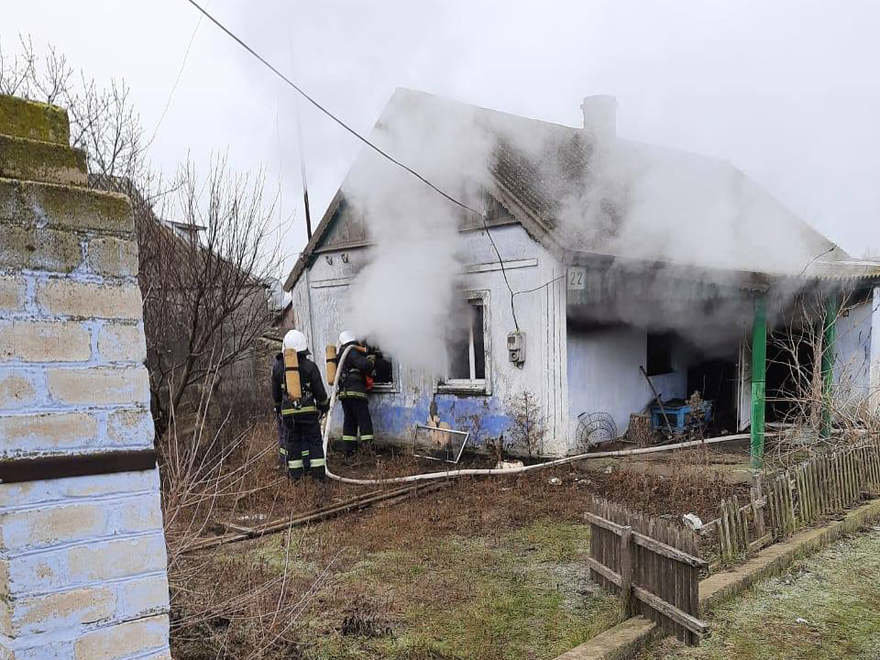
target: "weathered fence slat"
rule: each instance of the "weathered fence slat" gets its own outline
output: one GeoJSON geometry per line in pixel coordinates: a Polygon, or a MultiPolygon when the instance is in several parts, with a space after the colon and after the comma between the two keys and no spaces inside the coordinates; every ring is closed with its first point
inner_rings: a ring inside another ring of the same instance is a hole
{"type": "Polygon", "coordinates": [[[801,527],[815,523],[825,516],[839,512],[858,503],[865,493],[876,493],[880,488],[880,439],[866,442],[828,452],[778,474],[767,480],[764,486],[759,478],[749,494],[749,501],[741,508],[737,496],[720,501],[719,518],[704,525],[702,533],[716,533],[718,540],[718,549],[722,561],[730,561],[742,553],[759,549],[771,540],[788,537],[801,527]]]}
{"type": "Polygon", "coordinates": [[[756,537],[761,538],[765,535],[764,508],[758,503],[761,498],[758,487],[752,487],[750,490],[750,501],[752,509],[752,513],[754,520],[756,537]]]}
{"type": "Polygon", "coordinates": [[[591,527],[591,545],[588,563],[592,577],[600,584],[619,595],[624,612],[628,614],[642,614],[657,622],[663,629],[690,644],[694,644],[705,631],[705,625],[698,619],[699,609],[698,586],[699,572],[707,567],[707,562],[697,556],[697,543],[693,532],[661,519],[647,517],[606,501],[593,499],[585,516],[591,527]]]}
{"type": "Polygon", "coordinates": [[[620,541],[621,591],[620,595],[621,599],[621,610],[627,618],[631,614],[632,578],[633,571],[632,569],[631,544],[632,528],[626,525],[621,532],[620,541]]]}

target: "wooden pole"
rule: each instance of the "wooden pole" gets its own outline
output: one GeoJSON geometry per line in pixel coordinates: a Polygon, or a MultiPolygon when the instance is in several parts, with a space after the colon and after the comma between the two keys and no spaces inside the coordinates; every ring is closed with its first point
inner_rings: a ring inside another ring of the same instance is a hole
{"type": "Polygon", "coordinates": [[[674,431],[668,419],[660,396],[643,366],[640,365],[639,369],[648,383],[651,390],[652,391],[657,402],[664,420],[666,423],[667,428],[670,435],[674,435],[674,431]]]}
{"type": "Polygon", "coordinates": [[[632,579],[633,571],[631,551],[631,546],[632,526],[624,526],[620,539],[620,567],[621,581],[620,590],[621,609],[623,616],[628,617],[632,615],[632,579]]]}
{"type": "Polygon", "coordinates": [[[766,315],[766,298],[764,294],[760,294],[755,298],[754,305],[752,336],[751,410],[751,461],[753,469],[760,469],[763,465],[765,430],[766,368],[766,348],[767,338],[766,315]]]}

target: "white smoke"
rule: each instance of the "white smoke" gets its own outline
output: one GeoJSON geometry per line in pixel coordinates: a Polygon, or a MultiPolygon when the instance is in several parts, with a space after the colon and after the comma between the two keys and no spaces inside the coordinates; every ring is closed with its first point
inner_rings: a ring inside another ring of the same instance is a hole
{"type": "MultiPolygon", "coordinates": [[[[828,241],[772,197],[759,185],[727,162],[677,150],[613,138],[588,144],[589,154],[583,168],[583,186],[569,185],[561,189],[557,219],[560,229],[585,249],[613,255],[713,268],[795,275],[830,246],[828,241]]],[[[551,158],[544,167],[550,180],[565,178],[566,172],[553,172],[560,164],[551,158]]]]}
{"type": "MultiPolygon", "coordinates": [[[[796,275],[830,244],[747,177],[726,162],[670,149],[613,138],[597,141],[586,131],[490,112],[419,93],[398,91],[371,136],[380,146],[456,198],[480,209],[480,190],[489,186],[499,146],[525,167],[516,174],[525,176],[543,195],[559,236],[572,249],[631,258],[625,267],[611,266],[608,288],[616,297],[589,311],[598,322],[626,322],[649,329],[675,330],[699,343],[728,343],[739,335],[751,316],[752,294],[738,286],[736,270],[796,275]],[[671,291],[668,274],[649,263],[659,261],[693,268],[693,290],[677,272],[679,290],[671,291]],[[708,270],[724,291],[708,298],[699,284],[708,270]],[[634,281],[641,289],[638,296],[629,296],[634,281]],[[643,273],[638,271],[638,259],[646,263],[643,273]]],[[[368,264],[360,271],[350,291],[347,325],[397,358],[401,363],[442,375],[446,365],[446,339],[457,309],[456,281],[461,271],[458,228],[466,212],[380,155],[365,149],[350,173],[343,193],[364,219],[372,245],[368,264]]],[[[771,292],[772,312],[781,310],[796,292],[797,286],[771,292]]]]}
{"type": "MultiPolygon", "coordinates": [[[[372,244],[368,264],[358,274],[349,292],[347,325],[376,344],[404,365],[442,375],[446,366],[446,337],[457,302],[454,285],[461,271],[458,228],[466,212],[400,168],[371,151],[365,149],[347,179],[344,195],[363,214],[372,244]]],[[[370,137],[396,158],[410,166],[452,196],[474,207],[480,207],[479,195],[469,194],[485,180],[491,143],[469,108],[399,91],[370,137]]]]}

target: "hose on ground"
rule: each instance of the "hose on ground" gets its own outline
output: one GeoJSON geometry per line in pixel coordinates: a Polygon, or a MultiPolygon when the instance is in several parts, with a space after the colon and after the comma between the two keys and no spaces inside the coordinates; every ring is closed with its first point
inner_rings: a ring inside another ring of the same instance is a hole
{"type": "MultiPolygon", "coordinates": [[[[329,410],[325,417],[322,435],[322,441],[325,460],[325,472],[328,477],[343,483],[359,485],[388,485],[468,476],[491,475],[513,475],[572,463],[591,459],[640,455],[746,439],[750,438],[750,434],[743,433],[644,448],[587,453],[555,459],[540,463],[509,468],[469,468],[448,470],[397,477],[377,479],[360,479],[335,474],[331,471],[329,461],[329,436],[330,422],[337,397],[338,383],[343,369],[338,368],[334,381],[329,410]]],[[[338,365],[343,365],[346,357],[352,346],[347,346],[338,361],[338,365]]],[[[771,436],[776,434],[765,434],[771,436]]]]}

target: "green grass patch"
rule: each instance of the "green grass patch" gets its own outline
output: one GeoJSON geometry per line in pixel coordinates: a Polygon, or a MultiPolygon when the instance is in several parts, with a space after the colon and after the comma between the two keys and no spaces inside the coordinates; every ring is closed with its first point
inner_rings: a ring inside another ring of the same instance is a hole
{"type": "Polygon", "coordinates": [[[785,575],[760,583],[741,596],[716,609],[711,618],[713,634],[698,647],[685,648],[668,641],[645,657],[716,660],[781,658],[828,659],[853,658],[880,659],[880,531],[874,530],[869,533],[842,540],[815,556],[798,562],[785,575]]]}
{"type": "Polygon", "coordinates": [[[431,541],[416,550],[390,550],[368,554],[333,579],[335,595],[319,594],[324,607],[308,616],[309,622],[301,632],[303,650],[308,658],[552,658],[618,622],[617,600],[590,584],[583,558],[588,550],[589,534],[588,526],[542,520],[515,531],[489,538],[452,536],[431,541]],[[355,616],[383,622],[376,636],[343,634],[339,627],[346,605],[340,594],[362,594],[355,616]]]}

